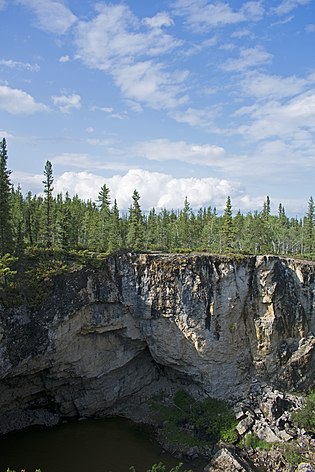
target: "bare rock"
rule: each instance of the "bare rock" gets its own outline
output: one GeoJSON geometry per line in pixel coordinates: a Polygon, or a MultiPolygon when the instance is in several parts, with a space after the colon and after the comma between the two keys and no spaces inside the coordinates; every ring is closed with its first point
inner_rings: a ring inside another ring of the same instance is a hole
{"type": "Polygon", "coordinates": [[[232,452],[226,448],[221,448],[215,455],[209,464],[205,467],[204,472],[251,472],[253,469],[247,464],[241,458],[237,456],[235,452],[232,452]]]}

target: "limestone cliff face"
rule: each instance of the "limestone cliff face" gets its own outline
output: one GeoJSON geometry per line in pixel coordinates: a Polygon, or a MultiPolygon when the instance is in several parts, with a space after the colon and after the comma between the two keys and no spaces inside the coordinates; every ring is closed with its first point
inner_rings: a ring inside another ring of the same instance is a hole
{"type": "Polygon", "coordinates": [[[285,389],[303,389],[314,385],[315,373],[315,276],[315,265],[270,256],[260,257],[249,257],[239,262],[222,258],[205,256],[153,255],[117,255],[106,259],[101,269],[81,269],[56,278],[52,295],[36,310],[21,306],[9,310],[1,309],[0,332],[0,432],[35,423],[53,423],[62,417],[85,416],[109,413],[127,399],[134,397],[146,387],[166,380],[195,386],[207,394],[225,398],[237,398],[245,394],[250,384],[257,379],[285,389]]]}

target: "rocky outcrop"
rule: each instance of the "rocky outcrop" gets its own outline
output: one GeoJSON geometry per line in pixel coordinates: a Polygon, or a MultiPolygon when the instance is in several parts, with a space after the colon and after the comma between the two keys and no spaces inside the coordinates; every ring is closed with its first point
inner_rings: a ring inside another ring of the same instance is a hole
{"type": "Polygon", "coordinates": [[[19,306],[9,309],[1,308],[0,329],[0,432],[33,423],[52,423],[62,417],[101,415],[116,411],[127,402],[132,406],[134,399],[162,385],[178,382],[205,394],[236,401],[246,396],[253,382],[258,381],[284,390],[305,389],[314,385],[315,369],[314,265],[270,256],[245,258],[239,261],[209,256],[157,255],[122,255],[108,257],[100,269],[82,268],[56,277],[51,295],[37,308],[19,306]]]}

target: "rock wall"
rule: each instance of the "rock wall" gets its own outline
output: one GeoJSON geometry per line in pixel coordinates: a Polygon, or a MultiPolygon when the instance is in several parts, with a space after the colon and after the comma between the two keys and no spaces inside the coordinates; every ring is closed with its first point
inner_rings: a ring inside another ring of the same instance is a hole
{"type": "Polygon", "coordinates": [[[209,395],[237,400],[244,396],[253,382],[259,380],[286,390],[303,390],[315,384],[315,313],[315,265],[271,256],[249,257],[239,261],[209,256],[159,255],[123,255],[107,257],[101,269],[82,268],[55,278],[52,294],[35,310],[22,305],[11,309],[0,308],[0,433],[35,423],[51,424],[63,417],[101,415],[116,411],[120,404],[130,402],[150,385],[157,389],[159,385],[176,382],[192,386],[209,395]]]}

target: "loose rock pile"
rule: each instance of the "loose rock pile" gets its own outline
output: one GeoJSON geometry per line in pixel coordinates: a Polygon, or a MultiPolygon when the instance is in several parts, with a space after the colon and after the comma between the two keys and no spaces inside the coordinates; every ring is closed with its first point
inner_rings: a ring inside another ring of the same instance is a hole
{"type": "Polygon", "coordinates": [[[247,398],[234,405],[235,414],[238,421],[237,430],[241,440],[246,444],[246,435],[251,434],[257,439],[275,445],[270,449],[263,449],[248,446],[243,448],[222,445],[204,470],[204,472],[221,472],[225,471],[232,472],[315,472],[315,439],[308,435],[304,430],[297,427],[292,420],[292,413],[303,406],[303,397],[281,392],[265,384],[254,383],[247,398]],[[299,463],[295,460],[289,460],[286,453],[288,449],[299,456],[304,462],[299,463]]]}
{"type": "Polygon", "coordinates": [[[257,384],[253,385],[247,399],[236,404],[234,408],[235,413],[238,420],[237,430],[240,438],[251,432],[260,439],[271,443],[284,442],[289,441],[304,433],[293,425],[291,418],[292,412],[300,408],[303,403],[303,398],[298,396],[281,392],[266,385],[257,384]]]}

